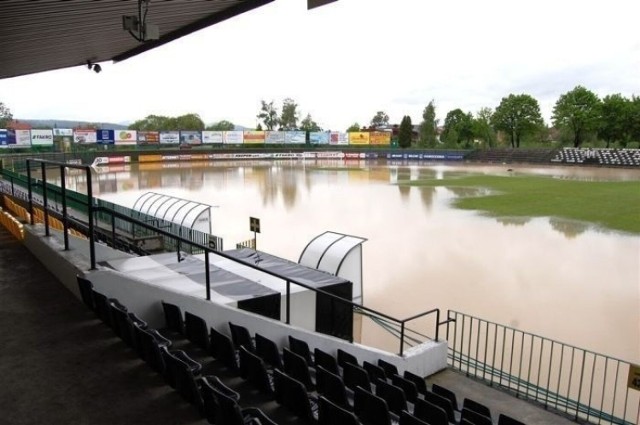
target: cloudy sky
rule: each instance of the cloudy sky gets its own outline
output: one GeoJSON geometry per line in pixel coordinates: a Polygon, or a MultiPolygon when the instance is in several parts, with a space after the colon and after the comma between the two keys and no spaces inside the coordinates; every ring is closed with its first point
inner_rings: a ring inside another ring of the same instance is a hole
{"type": "Polygon", "coordinates": [[[432,98],[441,121],[449,110],[457,108],[473,112],[484,106],[496,107],[504,95],[526,93],[538,98],[546,121],[559,95],[581,84],[601,96],[616,93],[640,95],[640,0],[579,1],[573,0],[344,0],[307,12],[305,0],[277,0],[273,3],[118,64],[103,64],[103,73],[97,74],[80,67],[9,79],[0,80],[0,101],[9,106],[16,118],[48,118],[110,122],[134,121],[150,114],[176,115],[195,112],[208,124],[223,119],[245,126],[255,127],[261,99],[274,100],[279,107],[285,97],[294,98],[302,115],[309,113],[324,129],[343,130],[353,123],[368,124],[377,110],[385,110],[396,123],[406,114],[419,123],[423,109],[432,98]]]}

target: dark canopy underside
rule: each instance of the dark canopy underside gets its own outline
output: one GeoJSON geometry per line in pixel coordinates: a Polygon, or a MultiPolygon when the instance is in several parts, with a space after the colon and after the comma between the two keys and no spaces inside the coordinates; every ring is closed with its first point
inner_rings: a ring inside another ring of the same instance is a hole
{"type": "Polygon", "coordinates": [[[122,28],[122,15],[138,15],[138,0],[0,0],[0,79],[57,69],[106,61],[120,61],[128,58],[273,1],[269,0],[150,0],[146,21],[159,27],[160,39],[140,43],[122,28]]]}

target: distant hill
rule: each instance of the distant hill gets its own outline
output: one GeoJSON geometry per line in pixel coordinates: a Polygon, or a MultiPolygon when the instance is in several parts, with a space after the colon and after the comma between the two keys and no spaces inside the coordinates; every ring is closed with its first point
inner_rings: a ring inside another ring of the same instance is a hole
{"type": "Polygon", "coordinates": [[[17,119],[18,122],[27,123],[35,128],[41,127],[44,128],[72,128],[90,125],[96,125],[100,128],[119,130],[129,128],[126,124],[121,124],[92,121],[74,121],[50,119],[17,119]]]}

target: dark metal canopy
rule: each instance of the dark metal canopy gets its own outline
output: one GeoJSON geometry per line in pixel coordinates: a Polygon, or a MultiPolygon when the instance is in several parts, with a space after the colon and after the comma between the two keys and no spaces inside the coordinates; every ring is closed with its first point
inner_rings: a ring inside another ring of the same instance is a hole
{"type": "Polygon", "coordinates": [[[274,0],[149,0],[146,22],[158,26],[160,37],[156,40],[140,42],[123,29],[122,16],[138,15],[139,0],[0,0],[0,79],[57,69],[106,61],[121,61],[227,19],[269,3],[274,0]]]}

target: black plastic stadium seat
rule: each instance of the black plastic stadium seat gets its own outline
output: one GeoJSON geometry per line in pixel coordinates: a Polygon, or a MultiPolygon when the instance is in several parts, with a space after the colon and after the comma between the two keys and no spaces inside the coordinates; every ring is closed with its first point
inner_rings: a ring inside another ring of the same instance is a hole
{"type": "Polygon", "coordinates": [[[289,347],[290,351],[304,358],[308,365],[314,364],[309,347],[307,342],[289,335],[288,337],[289,347]]]}
{"type": "Polygon", "coordinates": [[[343,377],[346,387],[354,391],[359,386],[363,389],[367,391],[371,392],[371,385],[368,373],[364,369],[359,366],[355,365],[351,363],[345,363],[343,371],[343,377]]]}
{"type": "Polygon", "coordinates": [[[308,391],[313,391],[315,387],[315,383],[313,382],[307,362],[303,357],[293,352],[286,348],[283,348],[283,360],[284,370],[286,374],[299,381],[305,386],[308,391]]]}
{"type": "Polygon", "coordinates": [[[335,374],[339,374],[339,370],[337,361],[334,356],[318,348],[314,348],[314,359],[316,370],[319,366],[330,372],[335,374]]]}
{"type": "Polygon", "coordinates": [[[96,313],[102,322],[106,324],[107,326],[112,327],[111,319],[111,315],[107,297],[103,294],[93,289],[92,292],[92,297],[94,301],[96,309],[96,313]]]}
{"type": "Polygon", "coordinates": [[[272,340],[267,338],[263,336],[256,332],[255,337],[255,353],[270,367],[282,370],[283,368],[282,358],[277,345],[272,340]]]}
{"type": "Polygon", "coordinates": [[[337,349],[337,359],[338,365],[342,368],[344,368],[345,364],[348,363],[354,364],[358,366],[359,364],[357,358],[351,354],[341,349],[337,349]]]}
{"type": "Polygon", "coordinates": [[[190,358],[187,353],[181,350],[171,351],[171,352],[165,347],[161,347],[160,350],[165,366],[164,375],[166,382],[173,388],[177,388],[179,373],[179,369],[182,367],[187,367],[194,375],[198,375],[202,368],[201,364],[190,358]]]}
{"type": "Polygon", "coordinates": [[[431,425],[448,425],[448,419],[447,414],[445,410],[425,400],[421,399],[417,399],[414,405],[414,416],[419,419],[429,423],[431,425]]]}
{"type": "Polygon", "coordinates": [[[380,367],[367,361],[363,361],[362,367],[366,370],[369,375],[370,380],[374,383],[379,380],[385,381],[386,383],[387,378],[384,370],[380,367]]]}
{"type": "Polygon", "coordinates": [[[512,418],[509,416],[500,413],[498,421],[498,425],[526,425],[522,422],[512,418]]]}
{"type": "Polygon", "coordinates": [[[376,384],[376,395],[384,399],[387,403],[389,411],[399,416],[401,412],[408,409],[406,397],[403,390],[400,388],[383,380],[379,380],[376,384]]]}
{"type": "Polygon", "coordinates": [[[257,389],[262,392],[269,395],[273,394],[273,389],[272,380],[262,359],[248,350],[244,346],[239,347],[240,367],[240,375],[249,382],[257,389]]]}
{"type": "Polygon", "coordinates": [[[253,422],[254,424],[258,423],[262,425],[278,425],[265,415],[260,409],[250,408],[241,409],[236,400],[222,393],[214,388],[214,391],[217,403],[216,419],[215,424],[234,425],[244,425],[251,424],[252,419],[257,419],[259,422],[253,422]]]}
{"type": "Polygon", "coordinates": [[[458,412],[460,409],[458,405],[457,400],[455,393],[446,388],[434,383],[432,386],[432,392],[448,399],[451,403],[453,407],[458,412]]]}
{"type": "Polygon", "coordinates": [[[351,412],[332,402],[323,396],[320,396],[318,403],[318,425],[359,425],[358,418],[351,412]]]}
{"type": "Polygon", "coordinates": [[[492,418],[491,413],[489,408],[484,405],[466,397],[463,402],[463,409],[468,409],[487,417],[492,418]]]}
{"type": "Polygon", "coordinates": [[[403,411],[400,416],[399,423],[399,425],[429,425],[428,423],[412,415],[408,412],[407,411],[403,411]]]}
{"type": "Polygon", "coordinates": [[[92,295],[93,286],[92,282],[84,278],[77,276],[77,282],[79,287],[79,291],[83,302],[90,310],[95,311],[95,307],[92,295]]]}
{"type": "Polygon", "coordinates": [[[185,316],[184,325],[186,337],[197,346],[205,350],[208,350],[209,341],[206,322],[200,317],[189,312],[185,312],[185,316]]]}
{"type": "Polygon", "coordinates": [[[243,345],[248,351],[255,352],[254,344],[250,333],[247,328],[243,326],[237,325],[231,322],[228,322],[231,334],[232,341],[238,350],[243,345]]]}
{"type": "Polygon", "coordinates": [[[455,414],[453,406],[450,400],[446,398],[432,392],[428,391],[424,396],[425,400],[441,408],[446,412],[449,422],[455,423],[455,414]]]}
{"type": "Polygon", "coordinates": [[[405,371],[403,375],[404,378],[414,383],[415,384],[417,389],[420,394],[424,394],[427,392],[427,388],[425,379],[419,376],[408,371],[405,371]]]}
{"type": "Polygon", "coordinates": [[[167,329],[178,333],[182,335],[184,334],[184,324],[181,311],[179,307],[173,304],[163,302],[162,300],[162,305],[165,317],[166,325],[167,329]]]}
{"type": "Polygon", "coordinates": [[[492,425],[492,421],[490,417],[481,414],[475,411],[463,407],[461,415],[461,420],[465,420],[475,425],[492,425]]]}
{"type": "Polygon", "coordinates": [[[345,409],[351,410],[352,407],[348,397],[346,387],[341,377],[326,370],[323,367],[319,366],[316,372],[316,380],[317,392],[322,395],[335,404],[345,409]]]}
{"type": "Polygon", "coordinates": [[[308,395],[304,384],[279,370],[275,370],[274,375],[275,397],[277,402],[300,418],[311,423],[316,421],[317,410],[308,395]]]}
{"type": "Polygon", "coordinates": [[[209,423],[214,424],[216,419],[216,415],[218,408],[218,403],[216,397],[216,391],[220,392],[227,395],[231,398],[238,402],[240,398],[240,395],[225,385],[215,376],[207,376],[201,378],[199,383],[201,396],[203,404],[203,414],[209,423]]]}
{"type": "Polygon", "coordinates": [[[398,375],[392,375],[392,384],[397,386],[403,390],[408,402],[414,403],[418,396],[418,391],[416,387],[415,383],[398,375]]]}
{"type": "Polygon", "coordinates": [[[384,371],[388,379],[392,379],[391,378],[394,374],[398,375],[398,371],[396,366],[388,362],[381,359],[378,359],[378,366],[380,366],[384,371]]]}
{"type": "Polygon", "coordinates": [[[213,328],[210,328],[210,354],[215,358],[221,361],[226,367],[235,372],[238,370],[238,361],[237,363],[235,348],[231,339],[231,338],[213,328]]]}
{"type": "Polygon", "coordinates": [[[354,392],[354,412],[361,422],[365,425],[391,425],[391,418],[386,401],[358,386],[354,392]]]}

